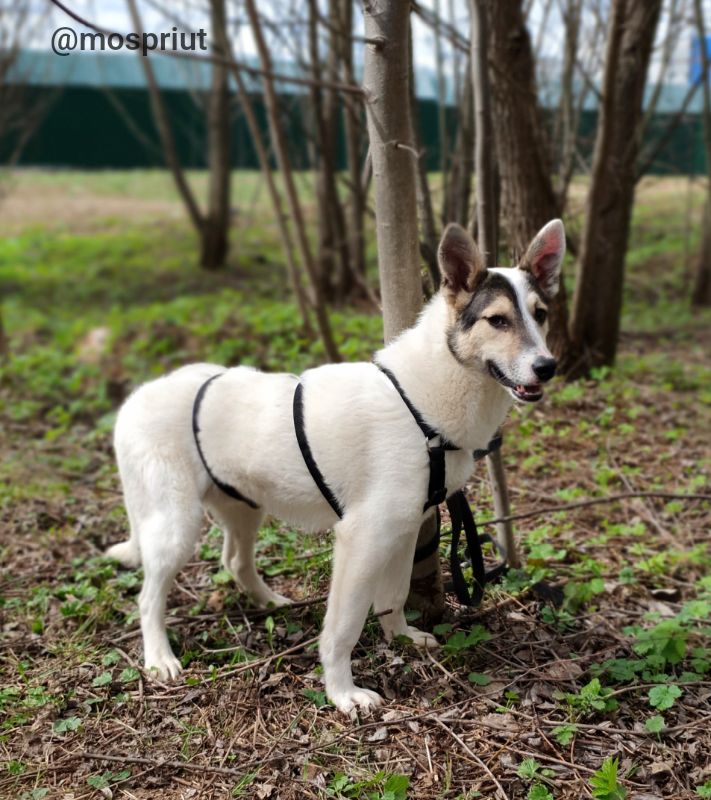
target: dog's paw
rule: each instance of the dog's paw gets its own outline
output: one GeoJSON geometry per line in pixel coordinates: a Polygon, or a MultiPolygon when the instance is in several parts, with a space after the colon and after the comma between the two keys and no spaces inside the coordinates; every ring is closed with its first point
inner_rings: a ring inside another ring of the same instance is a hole
{"type": "Polygon", "coordinates": [[[331,701],[340,712],[353,717],[357,710],[369,712],[383,704],[384,700],[377,692],[354,686],[351,689],[336,693],[329,697],[331,701]]]}
{"type": "Polygon", "coordinates": [[[146,658],[145,671],[148,678],[164,681],[170,680],[176,678],[182,670],[182,665],[172,652],[150,658],[146,658]]]}
{"type": "Polygon", "coordinates": [[[254,601],[260,608],[265,609],[272,607],[280,607],[290,605],[292,600],[269,589],[262,591],[257,596],[253,596],[254,601]]]}
{"type": "Polygon", "coordinates": [[[427,649],[435,649],[439,647],[439,643],[435,637],[431,634],[408,625],[407,637],[410,638],[415,645],[427,649]]]}

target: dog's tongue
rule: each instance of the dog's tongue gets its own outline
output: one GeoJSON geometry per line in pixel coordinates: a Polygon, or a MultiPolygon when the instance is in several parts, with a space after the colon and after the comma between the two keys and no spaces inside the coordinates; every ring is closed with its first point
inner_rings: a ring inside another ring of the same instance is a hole
{"type": "Polygon", "coordinates": [[[541,385],[538,383],[530,385],[526,385],[520,384],[516,386],[516,391],[521,394],[530,395],[537,394],[541,392],[541,385]]]}

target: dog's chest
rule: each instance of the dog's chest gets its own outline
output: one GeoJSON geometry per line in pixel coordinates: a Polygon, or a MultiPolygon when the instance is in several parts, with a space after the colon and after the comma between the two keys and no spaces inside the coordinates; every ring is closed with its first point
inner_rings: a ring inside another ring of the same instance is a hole
{"type": "Polygon", "coordinates": [[[445,484],[448,496],[454,492],[462,488],[470,477],[474,467],[474,459],[472,454],[468,451],[459,450],[461,451],[447,451],[445,458],[445,484]]]}

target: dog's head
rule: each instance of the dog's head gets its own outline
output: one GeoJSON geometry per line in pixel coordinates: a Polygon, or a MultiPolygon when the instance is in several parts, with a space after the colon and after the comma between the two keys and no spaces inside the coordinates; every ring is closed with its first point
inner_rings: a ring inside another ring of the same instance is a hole
{"type": "Polygon", "coordinates": [[[451,323],[447,334],[449,349],[456,360],[464,366],[483,371],[507,389],[516,400],[530,402],[538,401],[543,395],[542,384],[551,379],[556,372],[556,362],[546,344],[548,325],[548,305],[558,290],[560,270],[565,251],[565,234],[561,220],[552,220],[537,234],[518,266],[510,268],[486,268],[479,250],[471,236],[459,225],[451,224],[445,229],[438,251],[438,257],[442,278],[442,291],[450,309],[451,323]]]}

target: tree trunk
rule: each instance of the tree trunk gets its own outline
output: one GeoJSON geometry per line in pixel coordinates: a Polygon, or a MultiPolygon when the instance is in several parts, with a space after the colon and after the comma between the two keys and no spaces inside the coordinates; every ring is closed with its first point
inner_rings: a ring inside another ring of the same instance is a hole
{"type": "MultiPolygon", "coordinates": [[[[163,155],[173,177],[177,189],[183,201],[191,221],[198,234],[202,236],[204,220],[197,202],[183,171],[167,111],[153,69],[150,58],[142,55],[139,50],[138,56],[144,71],[153,119],[160,138],[163,155]]],[[[133,26],[136,32],[140,34],[143,32],[142,23],[135,0],[127,0],[133,26]]]]}
{"type": "Polygon", "coordinates": [[[662,0],[613,0],[610,18],[598,128],[594,152],[591,186],[588,196],[570,328],[572,343],[572,375],[583,374],[591,367],[614,364],[619,333],[624,277],[624,264],[633,206],[643,93],[662,0]]]}
{"type": "Polygon", "coordinates": [[[228,71],[225,63],[229,56],[226,28],[225,0],[210,0],[213,54],[223,61],[212,63],[212,81],[208,112],[208,153],[209,171],[208,210],[203,224],[201,262],[203,268],[213,270],[224,267],[228,252],[230,216],[230,103],[228,89],[228,71]]]}
{"type": "Polygon", "coordinates": [[[417,110],[416,83],[414,67],[412,35],[410,33],[409,50],[410,67],[409,78],[409,92],[410,108],[414,146],[417,153],[416,174],[417,206],[420,235],[420,254],[427,267],[433,291],[438,291],[440,283],[440,276],[437,258],[437,251],[439,241],[427,172],[427,155],[422,145],[417,110]]]}
{"type": "MultiPolygon", "coordinates": [[[[493,143],[491,101],[486,54],[487,32],[488,26],[487,13],[483,0],[470,0],[472,25],[471,38],[471,62],[475,128],[475,166],[477,177],[477,200],[476,205],[479,248],[486,264],[495,264],[498,250],[498,216],[496,204],[495,165],[493,157],[493,143]]],[[[505,517],[511,514],[504,466],[501,451],[497,450],[487,457],[487,466],[494,504],[496,517],[505,517]]],[[[497,525],[497,538],[509,564],[515,567],[520,566],[517,551],[512,522],[506,521],[497,525]]]]}
{"type": "MultiPolygon", "coordinates": [[[[376,232],[384,324],[385,342],[389,341],[415,322],[422,305],[422,295],[418,241],[416,182],[416,158],[409,104],[409,0],[365,0],[364,9],[366,45],[363,82],[367,100],[367,116],[375,191],[376,232]]],[[[440,617],[444,609],[444,598],[438,551],[413,567],[409,603],[430,620],[440,617]]],[[[419,530],[418,548],[431,541],[437,531],[434,517],[419,530]]]]}
{"type": "MultiPolygon", "coordinates": [[[[341,100],[343,111],[343,119],[349,180],[348,232],[352,274],[365,280],[365,243],[364,222],[366,203],[361,176],[361,102],[349,96],[343,96],[341,100]]],[[[352,0],[339,0],[341,43],[340,59],[343,71],[343,79],[348,83],[356,84],[353,68],[353,49],[352,45],[353,15],[352,0]]]]}
{"type": "Polygon", "coordinates": [[[711,306],[711,91],[709,87],[709,77],[710,73],[709,56],[706,43],[706,28],[703,13],[703,7],[702,0],[694,0],[696,26],[702,57],[703,103],[703,119],[704,145],[708,177],[707,182],[707,198],[704,210],[702,229],[702,240],[697,265],[692,293],[692,304],[696,306],[711,306]]]}
{"type": "Polygon", "coordinates": [[[472,72],[471,63],[467,63],[464,78],[463,88],[458,96],[459,107],[457,137],[453,155],[448,194],[446,198],[447,211],[445,217],[447,221],[454,221],[466,228],[470,221],[470,214],[469,209],[474,161],[474,141],[472,72]]]}
{"type": "MultiPolygon", "coordinates": [[[[241,106],[247,123],[263,177],[265,178],[286,262],[289,279],[302,319],[304,331],[310,339],[313,334],[309,313],[308,304],[302,284],[299,266],[294,255],[295,250],[281,196],[277,188],[266,145],[240,70],[235,66],[232,72],[241,106]]],[[[232,60],[232,51],[230,46],[229,54],[232,60]]]]}
{"type": "Polygon", "coordinates": [[[295,229],[296,239],[302,262],[308,276],[311,288],[313,309],[326,354],[330,361],[337,362],[341,360],[331,329],[312,254],[306,231],[303,215],[296,188],[286,145],[286,141],[278,112],[277,98],[272,77],[273,73],[270,54],[263,36],[261,24],[254,0],[246,0],[246,7],[255,41],[264,73],[263,78],[264,98],[272,144],[285,186],[287,200],[295,229]]]}
{"type": "Polygon", "coordinates": [[[565,32],[564,58],[561,79],[561,92],[557,123],[556,143],[558,148],[556,191],[556,200],[559,210],[565,208],[569,186],[573,175],[579,116],[576,111],[574,84],[582,11],[582,0],[568,0],[563,13],[565,32]]]}
{"type": "MultiPolygon", "coordinates": [[[[501,208],[508,237],[508,244],[515,260],[522,256],[536,233],[550,220],[560,215],[551,177],[550,148],[538,101],[535,80],[535,66],[530,37],[526,28],[522,0],[486,0],[483,4],[489,21],[488,52],[493,104],[493,114],[501,191],[501,208]]],[[[568,346],[566,293],[562,279],[560,289],[551,306],[549,344],[553,353],[560,359],[564,359],[568,346]]]]}

